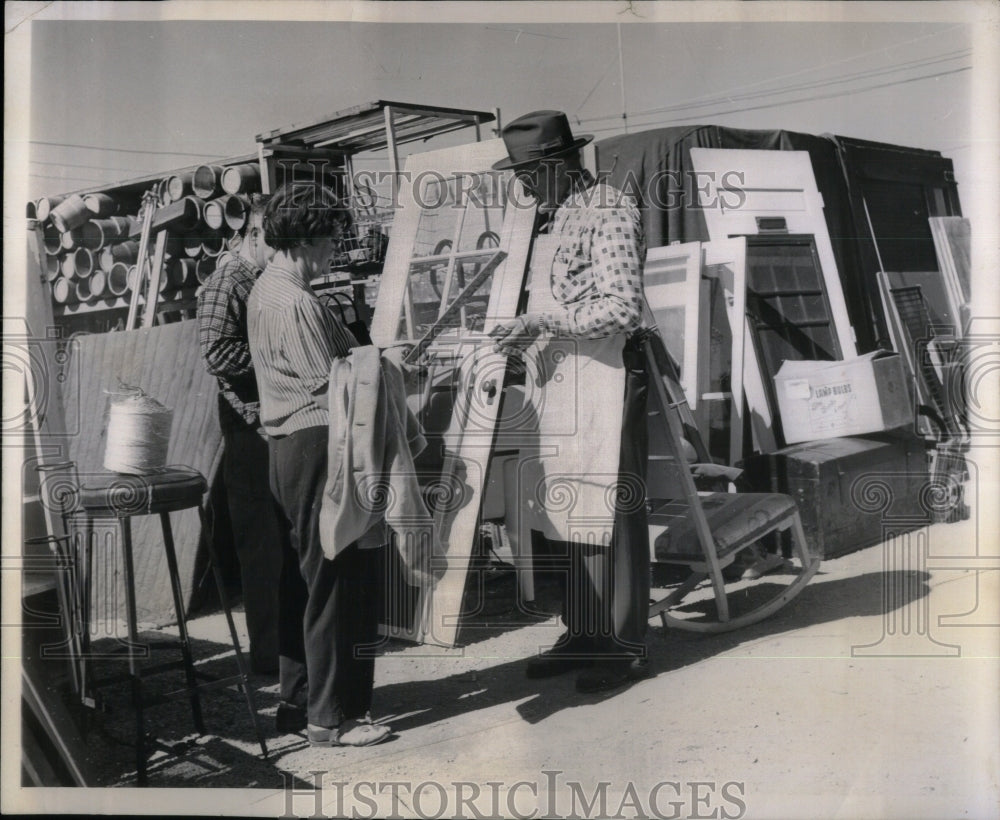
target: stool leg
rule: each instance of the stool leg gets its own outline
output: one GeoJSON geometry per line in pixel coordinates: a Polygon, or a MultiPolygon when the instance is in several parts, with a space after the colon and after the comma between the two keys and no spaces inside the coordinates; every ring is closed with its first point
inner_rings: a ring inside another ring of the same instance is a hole
{"type": "Polygon", "coordinates": [[[128,656],[132,699],[136,714],[135,734],[137,777],[138,785],[147,786],[145,746],[144,716],[143,712],[144,704],[142,689],[141,670],[136,653],[138,649],[137,615],[134,585],[134,573],[130,524],[128,517],[121,517],[119,521],[124,562],[124,581],[127,609],[127,625],[130,645],[128,656]]]}
{"type": "Polygon", "coordinates": [[[206,544],[210,563],[220,600],[222,604],[231,636],[243,691],[252,720],[257,738],[264,758],[268,758],[268,752],[260,725],[253,692],[248,682],[247,670],[227,596],[224,582],[216,560],[214,545],[204,509],[199,506],[199,515],[201,520],[203,537],[206,544]]]}
{"type": "Polygon", "coordinates": [[[171,585],[177,617],[186,678],[191,695],[190,700],[195,729],[200,733],[205,732],[202,716],[196,678],[187,630],[184,606],[169,516],[168,512],[161,512],[160,517],[171,585]]]}
{"type": "Polygon", "coordinates": [[[82,542],[77,553],[79,617],[80,639],[80,656],[81,694],[84,703],[88,704],[92,702],[89,681],[90,630],[91,604],[93,520],[88,517],[85,524],[82,542]]]}

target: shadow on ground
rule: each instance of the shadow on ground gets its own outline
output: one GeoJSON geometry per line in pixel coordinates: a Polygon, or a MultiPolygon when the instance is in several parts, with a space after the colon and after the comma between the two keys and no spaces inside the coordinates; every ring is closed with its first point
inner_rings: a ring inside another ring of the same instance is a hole
{"type": "MultiPolygon", "coordinates": [[[[272,720],[278,699],[276,677],[259,677],[251,680],[260,722],[269,747],[270,760],[262,759],[243,694],[235,686],[206,692],[201,697],[206,735],[195,733],[189,702],[183,697],[148,709],[149,784],[154,787],[309,788],[309,782],[279,769],[281,758],[308,748],[303,735],[276,736],[272,720]]],[[[532,646],[524,656],[469,671],[377,686],[375,693],[375,713],[392,717],[393,728],[400,733],[506,703],[516,703],[517,712],[528,724],[536,724],[558,712],[618,697],[622,689],[596,695],[577,694],[572,674],[537,681],[525,678],[525,664],[536,647],[532,646]]],[[[884,614],[884,588],[903,583],[911,592],[907,602],[917,601],[929,593],[927,573],[873,573],[822,582],[822,572],[792,602],[766,621],[730,633],[701,635],[650,625],[647,638],[652,675],[664,674],[725,653],[738,646],[776,634],[848,618],[884,614]]],[[[90,765],[97,772],[95,786],[135,785],[134,717],[127,680],[101,688],[102,710],[73,709],[82,718],[78,723],[90,765]]],[[[494,591],[463,627],[462,642],[467,645],[535,623],[558,607],[550,592],[542,596],[535,611],[523,612],[512,599],[494,591]]],[[[191,644],[199,671],[221,677],[235,673],[236,663],[230,644],[194,639],[191,644]]],[[[150,696],[183,687],[183,672],[171,671],[147,679],[150,696]]],[[[765,579],[748,588],[747,601],[774,593],[774,584],[765,579]]],[[[689,614],[711,614],[711,599],[682,608],[689,614]]],[[[377,664],[412,647],[391,641],[377,664]]],[[[143,633],[142,639],[154,643],[173,639],[161,633],[143,633]]],[[[104,668],[122,670],[122,662],[102,661],[97,674],[105,674],[104,668]]],[[[440,670],[440,665],[418,663],[415,669],[440,670]]],[[[66,683],[60,687],[67,702],[71,702],[66,683]]]]}

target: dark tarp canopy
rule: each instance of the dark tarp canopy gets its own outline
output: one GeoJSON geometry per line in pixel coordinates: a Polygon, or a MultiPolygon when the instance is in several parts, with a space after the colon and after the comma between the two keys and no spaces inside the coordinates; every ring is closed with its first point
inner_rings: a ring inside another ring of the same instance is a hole
{"type": "MultiPolygon", "coordinates": [[[[809,152],[817,185],[825,204],[825,216],[851,322],[855,329],[858,352],[866,352],[875,348],[882,312],[871,300],[872,292],[862,269],[858,246],[865,238],[857,236],[846,179],[840,160],[836,138],[779,130],[746,130],[707,125],[662,128],[609,138],[596,143],[597,169],[612,185],[636,196],[641,204],[648,246],[655,247],[676,242],[707,241],[709,237],[703,213],[697,206],[696,180],[690,157],[691,147],[755,150],[791,150],[809,152]]],[[[874,271],[868,271],[866,276],[874,282],[874,271]]]]}

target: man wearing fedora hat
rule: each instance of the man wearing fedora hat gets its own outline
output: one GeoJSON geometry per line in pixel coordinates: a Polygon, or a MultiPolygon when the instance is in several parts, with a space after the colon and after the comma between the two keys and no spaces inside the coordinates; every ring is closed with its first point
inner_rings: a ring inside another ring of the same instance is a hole
{"type": "Polygon", "coordinates": [[[539,456],[533,460],[535,473],[522,469],[522,508],[530,518],[531,539],[557,556],[569,557],[562,575],[565,633],[550,650],[528,661],[527,676],[539,679],[578,668],[577,689],[588,692],[612,688],[647,675],[645,637],[649,592],[649,552],[644,483],[647,443],[645,415],[647,380],[644,355],[638,338],[644,302],[642,276],[645,248],[640,216],[635,200],[595,178],[583,168],[580,149],[593,139],[588,135],[573,137],[566,115],[557,111],[536,111],[512,121],[502,132],[509,157],[493,166],[498,170],[511,169],[538,204],[542,224],[533,242],[528,311],[490,331],[498,352],[528,359],[532,390],[525,391],[538,416],[539,456]]]}

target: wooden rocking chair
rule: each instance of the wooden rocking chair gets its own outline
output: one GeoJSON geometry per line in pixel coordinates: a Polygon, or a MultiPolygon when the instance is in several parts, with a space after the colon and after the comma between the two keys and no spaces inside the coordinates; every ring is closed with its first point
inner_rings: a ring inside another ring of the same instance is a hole
{"type": "Polygon", "coordinates": [[[767,493],[698,492],[696,479],[734,480],[741,471],[711,464],[671,362],[658,336],[650,333],[644,341],[653,388],[650,398],[650,461],[647,481],[651,558],[654,564],[685,565],[692,572],[672,593],[650,605],[649,616],[659,615],[663,625],[707,634],[737,629],[768,617],[793,599],[807,584],[819,567],[820,559],[810,553],[795,501],[787,495],[767,493]],[[769,533],[791,529],[793,552],[801,565],[791,581],[776,592],[757,601],[765,585],[756,586],[757,582],[737,582],[728,590],[723,570],[769,533]],[[707,579],[714,593],[715,619],[690,619],[670,613],[707,579]],[[730,613],[730,602],[738,596],[746,599],[744,609],[735,616],[730,613]]]}

